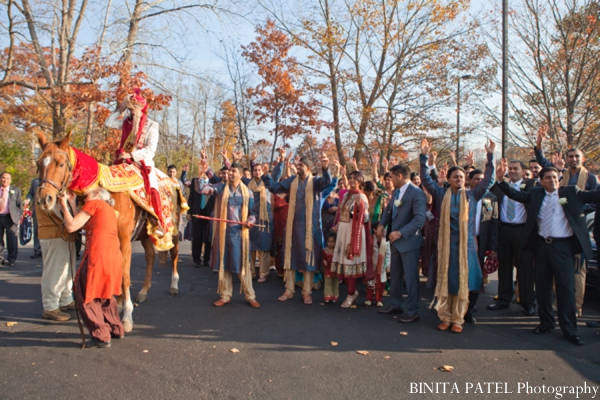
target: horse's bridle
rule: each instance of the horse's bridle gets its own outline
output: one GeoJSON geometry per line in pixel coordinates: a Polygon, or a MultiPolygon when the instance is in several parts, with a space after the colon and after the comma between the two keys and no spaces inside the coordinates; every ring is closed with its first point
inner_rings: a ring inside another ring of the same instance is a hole
{"type": "MultiPolygon", "coordinates": [[[[55,150],[51,153],[57,152],[66,156],[66,166],[68,170],[60,185],[55,182],[51,180],[46,178],[47,168],[44,172],[44,177],[40,181],[38,191],[43,188],[44,184],[49,184],[52,188],[56,190],[58,196],[60,196],[65,193],[72,180],[72,176],[73,166],[70,160],[69,153],[61,150],[55,150]]],[[[39,160],[38,158],[38,164],[41,157],[41,155],[39,160]]]]}

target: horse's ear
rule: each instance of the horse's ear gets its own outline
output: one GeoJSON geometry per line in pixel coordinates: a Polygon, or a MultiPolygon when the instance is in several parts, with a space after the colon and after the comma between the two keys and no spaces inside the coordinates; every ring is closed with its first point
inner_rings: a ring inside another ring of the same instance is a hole
{"type": "Polygon", "coordinates": [[[59,147],[62,148],[66,148],[68,147],[71,140],[72,132],[70,129],[60,142],[59,147]]]}
{"type": "Polygon", "coordinates": [[[37,134],[39,144],[42,149],[46,146],[47,142],[46,136],[42,130],[39,130],[37,134]]]}

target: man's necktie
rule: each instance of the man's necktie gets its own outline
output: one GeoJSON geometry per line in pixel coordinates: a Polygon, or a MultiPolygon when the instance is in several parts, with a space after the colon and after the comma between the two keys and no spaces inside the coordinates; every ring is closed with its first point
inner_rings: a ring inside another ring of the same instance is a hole
{"type": "Polygon", "coordinates": [[[556,193],[547,194],[546,195],[542,203],[542,206],[539,215],[539,221],[541,228],[540,230],[542,234],[541,236],[545,238],[549,237],[551,232],[549,219],[551,215],[551,203],[553,197],[556,193]]]}
{"type": "Polygon", "coordinates": [[[0,197],[0,213],[4,213],[7,205],[8,195],[7,197],[8,191],[8,189],[6,188],[0,188],[1,191],[2,189],[2,193],[0,197]]]}
{"type": "MultiPolygon", "coordinates": [[[[506,213],[507,215],[508,221],[513,221],[515,217],[515,201],[512,199],[508,198],[507,201],[507,209],[506,213]]],[[[511,183],[511,186],[516,190],[518,186],[517,185],[516,183],[511,183]]]]}

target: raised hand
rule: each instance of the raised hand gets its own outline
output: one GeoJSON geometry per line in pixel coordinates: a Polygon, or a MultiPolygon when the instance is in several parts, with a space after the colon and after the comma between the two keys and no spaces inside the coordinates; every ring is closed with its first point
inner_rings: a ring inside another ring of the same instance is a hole
{"type": "Polygon", "coordinates": [[[556,154],[552,155],[552,162],[555,167],[560,171],[564,170],[566,165],[565,159],[563,158],[562,153],[563,152],[557,152],[556,154]]]}
{"type": "Polygon", "coordinates": [[[495,142],[494,142],[490,139],[489,138],[489,143],[485,145],[485,149],[487,152],[488,153],[493,154],[495,150],[496,146],[495,142]]]}
{"type": "Polygon", "coordinates": [[[200,153],[200,159],[207,159],[206,153],[205,150],[201,150],[200,153]]]}
{"type": "Polygon", "coordinates": [[[536,146],[538,150],[541,150],[542,148],[542,143],[545,138],[546,138],[547,134],[547,126],[543,125],[545,126],[540,127],[540,128],[537,133],[536,142],[536,146]]]}
{"type": "Polygon", "coordinates": [[[456,157],[456,153],[455,155],[454,151],[450,151],[449,153],[451,160],[453,164],[453,166],[459,165],[457,163],[456,157]]]}
{"type": "Polygon", "coordinates": [[[498,165],[496,172],[496,180],[499,182],[503,181],[508,170],[508,162],[506,158],[503,158],[498,165]]]}
{"type": "Polygon", "coordinates": [[[331,173],[332,177],[336,177],[340,175],[339,174],[341,167],[340,163],[338,160],[334,160],[333,163],[333,165],[331,169],[331,173]]]}
{"type": "Polygon", "coordinates": [[[224,164],[227,160],[228,161],[227,151],[225,150],[224,149],[221,153],[222,159],[223,157],[223,159],[224,164]]]}
{"type": "Polygon", "coordinates": [[[257,157],[257,151],[255,150],[253,150],[250,155],[249,158],[250,161],[255,161],[257,157]]]}
{"type": "Polygon", "coordinates": [[[350,163],[354,170],[356,171],[358,170],[358,166],[355,158],[352,158],[352,159],[350,163]]]}
{"type": "Polygon", "coordinates": [[[421,140],[420,149],[420,154],[424,155],[428,155],[430,151],[431,148],[429,142],[425,138],[421,140]]]}
{"type": "Polygon", "coordinates": [[[320,162],[323,169],[327,169],[329,165],[329,160],[327,155],[323,151],[320,156],[320,162]]]}
{"type": "Polygon", "coordinates": [[[465,158],[467,166],[468,165],[474,165],[474,152],[470,150],[465,158]]]}
{"type": "Polygon", "coordinates": [[[206,159],[205,158],[201,158],[198,162],[198,176],[201,177],[205,174],[208,169],[208,163],[206,159]]]}
{"type": "Polygon", "coordinates": [[[382,165],[385,171],[388,172],[389,170],[389,160],[386,158],[384,158],[382,162],[382,165]]]}
{"type": "Polygon", "coordinates": [[[436,161],[437,159],[438,153],[434,151],[432,151],[429,156],[428,163],[429,166],[434,166],[436,165],[436,161]]]}
{"type": "Polygon", "coordinates": [[[374,153],[372,157],[373,161],[373,167],[374,165],[377,169],[378,168],[379,162],[379,155],[378,153],[374,153]]]}
{"type": "Polygon", "coordinates": [[[188,170],[189,172],[189,163],[186,163],[182,168],[182,170],[187,172],[188,170]]]}
{"type": "Polygon", "coordinates": [[[286,152],[286,150],[282,147],[281,147],[276,150],[280,153],[279,154],[281,160],[285,160],[286,152]]]}
{"type": "Polygon", "coordinates": [[[344,165],[345,166],[340,166],[339,172],[339,176],[343,176],[346,175],[347,169],[348,168],[344,165]]]}
{"type": "Polygon", "coordinates": [[[268,174],[269,172],[269,165],[266,163],[264,163],[261,168],[262,168],[262,171],[264,175],[268,174]]]}

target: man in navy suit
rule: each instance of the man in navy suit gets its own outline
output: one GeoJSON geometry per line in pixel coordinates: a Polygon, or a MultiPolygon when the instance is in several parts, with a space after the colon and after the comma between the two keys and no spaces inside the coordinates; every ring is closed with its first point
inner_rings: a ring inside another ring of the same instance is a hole
{"type": "Polygon", "coordinates": [[[377,232],[378,237],[383,237],[386,225],[388,229],[388,239],[391,244],[390,289],[391,305],[387,308],[377,311],[383,314],[403,314],[403,280],[405,279],[408,294],[406,308],[406,312],[400,317],[399,321],[405,323],[413,322],[419,320],[419,272],[418,263],[423,242],[422,229],[426,220],[426,197],[423,191],[410,181],[410,168],[405,164],[395,165],[390,171],[395,189],[392,198],[383,212],[377,232]]]}
{"type": "Polygon", "coordinates": [[[577,325],[574,275],[575,255],[584,252],[588,258],[592,256],[592,247],[587,229],[584,208],[587,203],[600,203],[600,191],[583,191],[575,186],[560,186],[558,169],[551,167],[544,167],[539,174],[541,185],[533,188],[528,192],[518,191],[503,181],[507,166],[504,159],[497,173],[499,182],[498,187],[510,198],[526,205],[527,217],[521,236],[523,246],[533,249],[535,261],[535,281],[540,323],[532,333],[540,334],[553,332],[555,321],[552,308],[552,288],[555,283],[558,321],[564,336],[576,345],[584,345],[577,332],[577,325]]]}
{"type": "Polygon", "coordinates": [[[2,259],[2,264],[12,266],[14,265],[18,255],[18,225],[23,214],[22,194],[20,188],[11,185],[11,175],[7,172],[3,172],[0,176],[0,259],[2,259]],[[2,255],[5,245],[5,237],[6,235],[7,254],[8,252],[7,260],[3,259],[2,255]]]}

